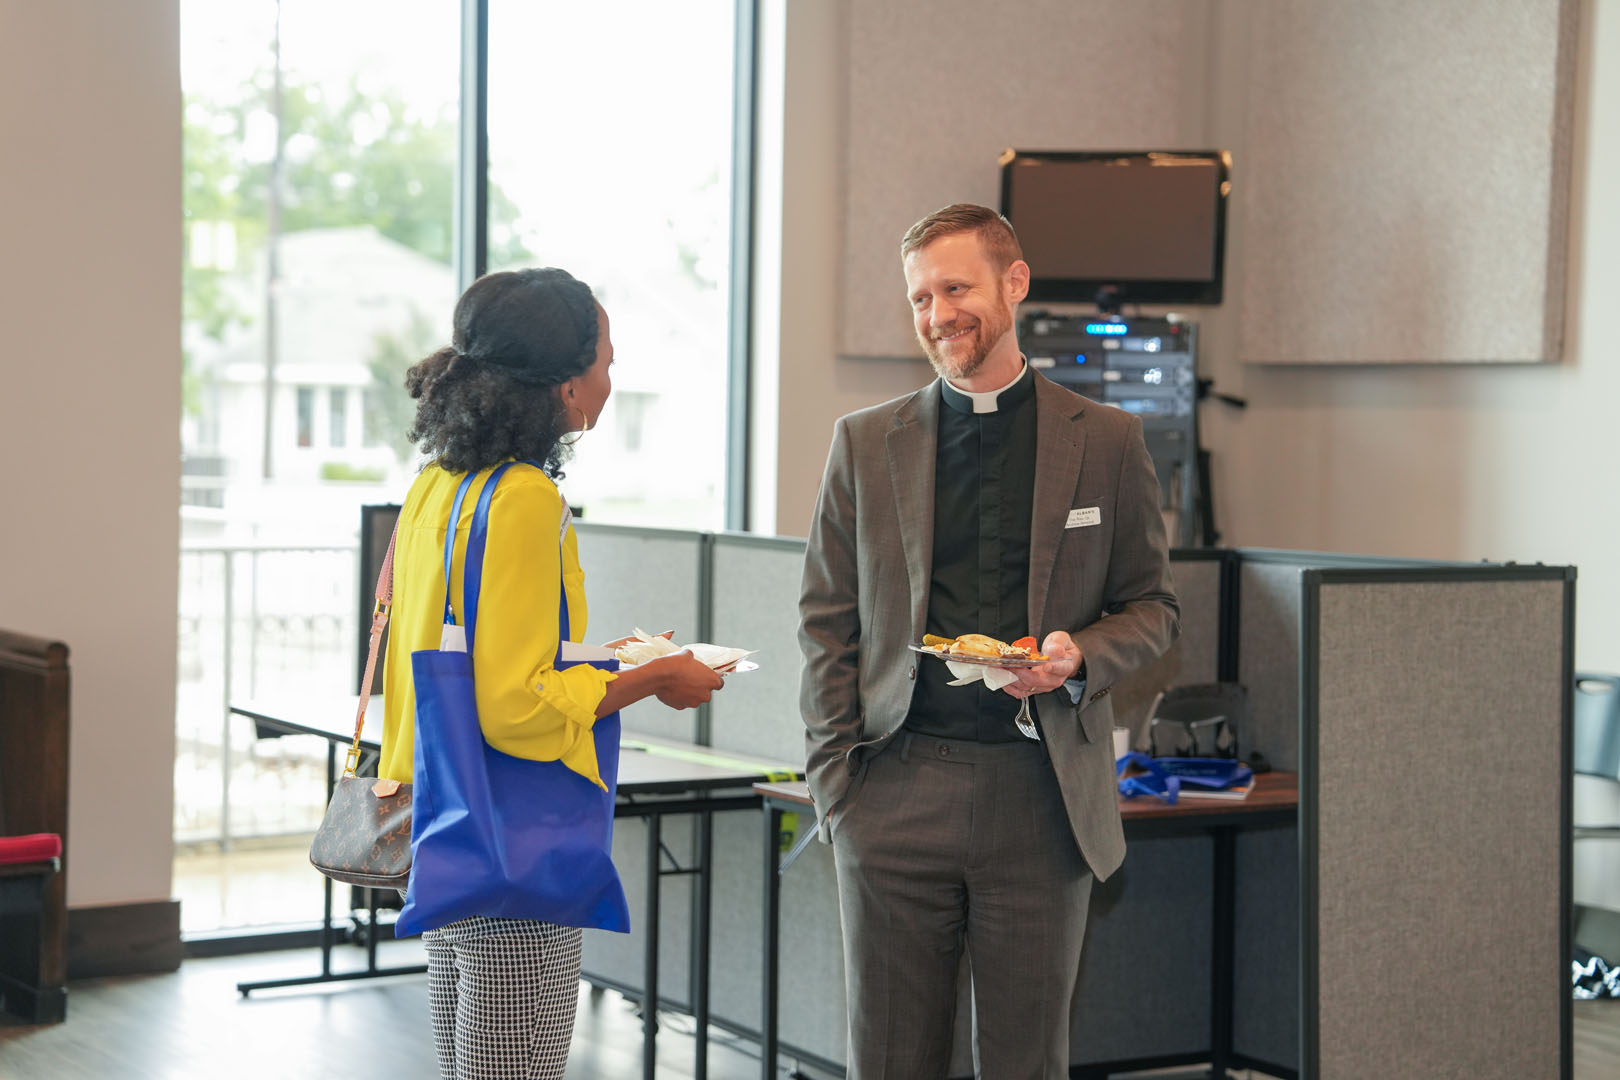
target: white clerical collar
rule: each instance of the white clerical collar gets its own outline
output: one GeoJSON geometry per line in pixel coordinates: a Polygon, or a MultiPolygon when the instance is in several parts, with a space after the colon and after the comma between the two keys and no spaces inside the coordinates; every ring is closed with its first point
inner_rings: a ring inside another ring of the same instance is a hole
{"type": "Polygon", "coordinates": [[[1024,377],[1028,369],[1027,364],[1021,355],[1021,366],[1016,375],[1004,385],[994,390],[983,392],[974,392],[963,389],[948,381],[944,380],[949,389],[972,403],[971,412],[975,414],[993,413],[998,411],[998,398],[1006,391],[1018,384],[1024,377]]]}

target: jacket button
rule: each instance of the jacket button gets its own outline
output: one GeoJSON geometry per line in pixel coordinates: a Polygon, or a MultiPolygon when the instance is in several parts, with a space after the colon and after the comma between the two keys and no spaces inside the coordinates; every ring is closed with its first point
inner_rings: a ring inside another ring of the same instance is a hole
{"type": "Polygon", "coordinates": [[[915,680],[916,672],[915,666],[909,667],[907,673],[908,679],[915,680]]]}

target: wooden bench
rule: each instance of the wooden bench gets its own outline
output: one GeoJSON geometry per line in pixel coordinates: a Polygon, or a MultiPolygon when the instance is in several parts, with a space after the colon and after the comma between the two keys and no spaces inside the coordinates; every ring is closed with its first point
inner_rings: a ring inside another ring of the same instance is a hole
{"type": "Polygon", "coordinates": [[[69,677],[67,645],[0,629],[0,1009],[31,1023],[55,1022],[66,1018],[66,877],[63,853],[67,833],[69,728],[69,677]]]}

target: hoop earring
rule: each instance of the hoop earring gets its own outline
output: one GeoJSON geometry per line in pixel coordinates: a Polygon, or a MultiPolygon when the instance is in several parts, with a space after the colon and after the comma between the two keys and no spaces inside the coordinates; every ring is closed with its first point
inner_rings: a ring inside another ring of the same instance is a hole
{"type": "Polygon", "coordinates": [[[577,409],[581,415],[582,425],[575,431],[573,439],[559,438],[558,443],[565,446],[573,446],[580,440],[589,427],[589,421],[588,414],[580,407],[569,405],[571,411],[577,409]]]}

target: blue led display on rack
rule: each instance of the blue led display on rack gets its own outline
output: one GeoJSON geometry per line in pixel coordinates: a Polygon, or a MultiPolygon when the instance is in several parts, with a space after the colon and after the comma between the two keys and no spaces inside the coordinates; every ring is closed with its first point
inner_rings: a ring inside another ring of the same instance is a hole
{"type": "Polygon", "coordinates": [[[1120,323],[1088,323],[1085,327],[1085,332],[1091,335],[1112,336],[1123,335],[1127,333],[1127,325],[1120,323]]]}

